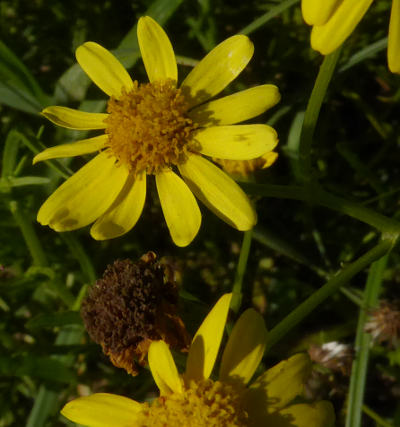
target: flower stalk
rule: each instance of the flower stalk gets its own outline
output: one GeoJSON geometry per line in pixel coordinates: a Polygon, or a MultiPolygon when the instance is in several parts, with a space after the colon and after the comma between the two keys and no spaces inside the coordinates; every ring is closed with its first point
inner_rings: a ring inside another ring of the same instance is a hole
{"type": "Polygon", "coordinates": [[[339,273],[335,276],[331,278],[328,282],[315,292],[295,309],[270,331],[268,337],[267,349],[269,349],[279,341],[291,330],[295,327],[311,313],[314,309],[348,282],[353,277],[373,262],[385,255],[391,250],[395,243],[394,239],[384,239],[370,250],[355,261],[347,266],[339,273]]]}
{"type": "Polygon", "coordinates": [[[312,191],[303,186],[291,186],[271,185],[248,183],[241,182],[241,187],[249,194],[257,195],[267,197],[273,197],[303,201],[328,208],[347,215],[372,226],[383,233],[397,237],[400,233],[400,222],[378,213],[360,204],[329,193],[319,187],[313,187],[312,191]]]}
{"type": "Polygon", "coordinates": [[[338,60],[340,55],[340,48],[331,54],[325,57],[321,66],[311,94],[308,103],[304,118],[299,144],[299,159],[300,171],[303,182],[310,183],[313,179],[312,175],[311,156],[313,138],[321,107],[331,80],[338,60]]]}

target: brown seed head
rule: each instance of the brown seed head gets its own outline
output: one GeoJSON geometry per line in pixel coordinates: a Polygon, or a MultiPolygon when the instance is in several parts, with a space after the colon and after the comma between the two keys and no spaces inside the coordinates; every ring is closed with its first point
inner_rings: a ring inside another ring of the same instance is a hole
{"type": "Polygon", "coordinates": [[[86,328],[91,338],[102,346],[104,353],[108,355],[115,366],[121,367],[134,376],[139,371],[134,359],[142,366],[146,363],[145,359],[150,343],[154,340],[165,340],[172,348],[183,351],[187,350],[190,340],[187,332],[182,321],[177,314],[178,291],[169,268],[156,260],[156,255],[152,252],[148,252],[136,264],[129,260],[118,260],[108,266],[101,279],[96,281],[82,305],[81,314],[86,328]]]}
{"type": "Polygon", "coordinates": [[[390,304],[388,301],[382,301],[377,309],[371,311],[369,319],[365,326],[365,331],[371,334],[374,341],[379,343],[388,342],[391,347],[398,347],[400,340],[400,304],[398,300],[390,304]]]}

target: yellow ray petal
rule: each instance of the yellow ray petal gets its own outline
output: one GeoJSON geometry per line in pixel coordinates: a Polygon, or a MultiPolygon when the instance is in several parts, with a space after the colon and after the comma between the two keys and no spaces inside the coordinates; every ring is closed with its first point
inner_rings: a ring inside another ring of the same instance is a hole
{"type": "Polygon", "coordinates": [[[392,5],[390,21],[389,29],[388,48],[387,52],[388,56],[388,65],[390,70],[394,73],[400,73],[400,0],[392,0],[392,5]]]}
{"type": "Polygon", "coordinates": [[[207,160],[197,155],[190,155],[186,163],[179,166],[179,169],[189,187],[199,200],[200,200],[219,217],[234,227],[242,231],[250,229],[256,224],[257,220],[256,213],[249,199],[240,187],[224,172],[207,160]]]}
{"type": "Polygon", "coordinates": [[[95,42],[87,42],[77,48],[76,53],[76,58],[81,67],[94,83],[109,96],[119,97],[123,87],[128,91],[134,86],[131,78],[123,66],[113,54],[95,42]]]}
{"type": "Polygon", "coordinates": [[[107,141],[108,137],[107,135],[101,135],[96,137],[78,141],[72,143],[64,144],[48,148],[36,155],[33,160],[33,165],[40,161],[51,159],[67,157],[72,157],[90,153],[101,150],[104,146],[107,141]]]}
{"type": "Polygon", "coordinates": [[[267,332],[263,318],[253,309],[248,309],[240,316],[233,329],[224,350],[220,367],[219,380],[224,382],[233,381],[238,381],[245,384],[251,379],[263,356],[266,344],[267,332]]]}
{"type": "Polygon", "coordinates": [[[110,158],[108,152],[101,152],[61,185],[44,203],[41,207],[38,213],[37,220],[43,225],[48,225],[56,231],[68,231],[83,227],[89,224],[95,220],[106,211],[115,199],[122,188],[127,178],[128,172],[126,168],[122,167],[115,167],[115,158],[110,158]]]}
{"type": "Polygon", "coordinates": [[[263,164],[262,169],[265,169],[271,166],[277,159],[279,155],[275,152],[269,152],[262,156],[261,157],[265,163],[263,164]]]}
{"type": "Polygon", "coordinates": [[[347,38],[351,34],[370,6],[373,0],[343,0],[332,16],[325,25],[318,26],[314,26],[311,35],[311,45],[313,49],[319,51],[321,54],[326,55],[337,49],[347,38]]]}
{"type": "Polygon", "coordinates": [[[185,381],[208,379],[213,369],[220,345],[229,309],[232,294],[224,294],[218,301],[204,320],[193,339],[188,355],[185,376],[185,381]]]}
{"type": "Polygon", "coordinates": [[[155,20],[148,16],[139,19],[137,30],[138,41],[142,57],[148,77],[150,82],[159,81],[170,79],[177,81],[177,65],[172,45],[167,35],[161,27],[155,20]]]}
{"type": "Polygon", "coordinates": [[[243,35],[238,35],[228,38],[217,46],[200,61],[189,74],[183,82],[181,87],[184,93],[187,95],[190,106],[198,105],[222,91],[231,81],[235,79],[246,66],[253,54],[254,48],[252,43],[249,38],[243,35]]]}
{"type": "Polygon", "coordinates": [[[182,384],[174,361],[168,346],[164,341],[153,341],[149,347],[148,358],[149,366],[155,381],[160,391],[160,395],[167,395],[173,393],[182,393],[182,384]]]}
{"type": "Polygon", "coordinates": [[[167,170],[156,175],[156,185],[165,219],[174,243],[178,246],[184,247],[191,243],[191,242],[197,234],[201,223],[201,213],[194,196],[184,181],[172,171],[167,170]]]}
{"type": "Polygon", "coordinates": [[[280,94],[278,88],[273,85],[268,84],[258,86],[245,90],[236,93],[219,99],[208,102],[191,110],[188,115],[195,122],[201,126],[222,125],[227,125],[241,122],[257,116],[261,114],[279,102],[280,98],[280,94]]]}
{"type": "Polygon", "coordinates": [[[108,116],[108,114],[84,112],[66,107],[56,106],[52,106],[44,109],[41,114],[56,125],[71,129],[86,130],[105,129],[107,126],[104,121],[108,116]]]}
{"type": "Polygon", "coordinates": [[[200,152],[205,155],[222,159],[239,160],[247,160],[262,156],[265,153],[273,150],[278,142],[277,132],[270,126],[259,124],[252,125],[241,125],[219,126],[204,128],[194,134],[194,140],[198,142],[201,147],[200,152]]]}
{"type": "Polygon", "coordinates": [[[269,415],[262,419],[262,424],[255,424],[258,425],[262,425],[278,427],[290,427],[294,426],[299,427],[333,427],[335,422],[335,415],[333,407],[331,403],[326,401],[322,401],[312,404],[296,404],[281,410],[274,414],[269,415]]]}
{"type": "Polygon", "coordinates": [[[73,422],[83,425],[93,427],[126,427],[135,424],[136,415],[141,412],[141,404],[131,399],[121,396],[104,393],[98,393],[90,396],[78,398],[66,404],[60,413],[73,422]]]}
{"type": "Polygon", "coordinates": [[[297,354],[286,360],[281,362],[265,372],[260,376],[256,380],[247,391],[245,400],[247,410],[252,414],[261,418],[276,411],[284,407],[289,403],[297,396],[302,394],[304,388],[304,384],[309,375],[311,367],[311,363],[309,357],[305,354],[297,354]]]}
{"type": "Polygon", "coordinates": [[[325,24],[332,15],[334,11],[340,3],[340,0],[302,0],[301,4],[302,14],[304,19],[307,24],[312,25],[321,25],[325,24]]]}
{"type": "Polygon", "coordinates": [[[142,212],[146,195],[146,175],[142,174],[135,178],[133,175],[128,176],[125,184],[115,200],[105,214],[98,218],[91,228],[90,232],[92,237],[97,240],[104,240],[114,238],[123,235],[132,229],[138,220],[142,212]]]}

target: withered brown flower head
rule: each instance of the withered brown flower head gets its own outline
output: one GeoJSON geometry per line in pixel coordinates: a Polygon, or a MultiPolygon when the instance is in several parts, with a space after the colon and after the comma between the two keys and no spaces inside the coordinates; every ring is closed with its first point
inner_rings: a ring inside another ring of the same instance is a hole
{"type": "Polygon", "coordinates": [[[397,347],[400,343],[400,301],[395,301],[391,303],[387,301],[381,301],[379,307],[371,311],[370,314],[369,319],[365,325],[365,331],[371,334],[374,341],[379,343],[386,342],[392,347],[397,347]]]}
{"type": "Polygon", "coordinates": [[[81,314],[86,328],[91,338],[102,346],[104,352],[110,359],[115,366],[123,368],[129,373],[135,376],[138,372],[138,364],[142,366],[146,364],[146,357],[150,343],[154,340],[164,340],[174,349],[183,351],[187,350],[190,342],[189,336],[182,321],[177,314],[178,291],[170,268],[156,260],[156,256],[152,251],[141,257],[139,261],[135,263],[129,260],[117,260],[105,270],[102,278],[96,281],[82,305],[81,314]]]}
{"type": "Polygon", "coordinates": [[[353,358],[353,350],[351,346],[335,341],[330,342],[319,345],[311,345],[308,351],[311,360],[334,372],[338,372],[345,376],[350,375],[353,358]]]}

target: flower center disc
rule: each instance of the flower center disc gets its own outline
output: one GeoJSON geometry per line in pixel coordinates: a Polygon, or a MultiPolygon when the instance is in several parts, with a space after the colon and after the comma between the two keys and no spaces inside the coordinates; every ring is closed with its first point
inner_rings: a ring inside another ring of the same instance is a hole
{"type": "Polygon", "coordinates": [[[185,387],[183,393],[175,393],[165,396],[161,396],[148,406],[144,410],[136,425],[142,427],[148,426],[159,427],[171,426],[190,427],[244,427],[248,426],[248,415],[244,408],[243,401],[244,389],[240,387],[208,379],[200,381],[191,381],[188,387],[185,387]]]}
{"type": "Polygon", "coordinates": [[[155,174],[172,165],[178,165],[185,162],[189,150],[195,151],[195,145],[191,140],[191,133],[197,126],[186,114],[188,105],[180,89],[177,89],[173,80],[166,80],[140,85],[135,80],[133,89],[128,92],[123,91],[119,98],[111,97],[107,106],[108,117],[106,121],[107,127],[105,131],[108,136],[107,146],[120,164],[126,165],[132,173],[136,175],[140,173],[155,174]]]}

